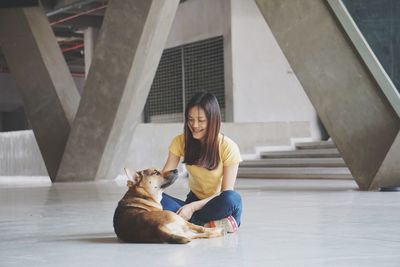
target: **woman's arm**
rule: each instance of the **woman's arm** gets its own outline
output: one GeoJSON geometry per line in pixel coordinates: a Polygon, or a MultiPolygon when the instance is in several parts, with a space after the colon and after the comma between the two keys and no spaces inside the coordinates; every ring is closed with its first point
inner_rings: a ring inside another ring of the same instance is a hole
{"type": "Polygon", "coordinates": [[[162,171],[163,172],[171,170],[176,169],[179,163],[181,157],[177,156],[171,152],[170,151],[166,162],[162,171]]]}
{"type": "Polygon", "coordinates": [[[205,204],[218,195],[220,194],[218,193],[207,198],[189,203],[190,204],[186,204],[180,208],[178,210],[176,213],[186,220],[189,221],[191,218],[194,212],[203,208],[205,204]]]}
{"type": "Polygon", "coordinates": [[[233,190],[237,176],[238,169],[239,165],[239,163],[224,167],[223,174],[223,178],[221,188],[221,192],[228,190],[233,190]]]}

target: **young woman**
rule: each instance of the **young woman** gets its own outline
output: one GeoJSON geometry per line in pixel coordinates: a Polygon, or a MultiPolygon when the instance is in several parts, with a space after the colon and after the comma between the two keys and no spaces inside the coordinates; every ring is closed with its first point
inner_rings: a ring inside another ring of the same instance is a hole
{"type": "Polygon", "coordinates": [[[238,146],[230,139],[220,133],[221,117],[219,105],[215,96],[210,93],[199,92],[188,102],[185,113],[184,133],[175,137],[172,141],[169,148],[169,155],[165,165],[163,171],[175,169],[179,163],[182,156],[189,175],[189,185],[190,191],[185,201],[179,200],[164,193],[161,203],[164,209],[175,212],[185,219],[195,224],[210,227],[218,226],[225,228],[227,232],[235,232],[240,224],[242,208],[241,196],[233,190],[239,165],[241,158],[238,146]]]}

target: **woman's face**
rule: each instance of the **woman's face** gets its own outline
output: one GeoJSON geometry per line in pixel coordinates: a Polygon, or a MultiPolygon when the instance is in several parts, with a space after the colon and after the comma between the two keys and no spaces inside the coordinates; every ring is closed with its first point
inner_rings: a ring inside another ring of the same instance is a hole
{"type": "Polygon", "coordinates": [[[201,107],[195,106],[189,110],[188,115],[188,121],[187,123],[190,130],[193,136],[193,138],[200,140],[204,138],[207,132],[207,129],[208,123],[206,115],[204,111],[201,107]]]}

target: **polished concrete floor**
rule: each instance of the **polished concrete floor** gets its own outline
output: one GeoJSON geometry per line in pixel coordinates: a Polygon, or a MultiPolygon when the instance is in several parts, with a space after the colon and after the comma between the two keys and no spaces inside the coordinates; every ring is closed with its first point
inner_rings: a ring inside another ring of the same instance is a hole
{"type": "MultiPolygon", "coordinates": [[[[197,240],[185,245],[155,244],[125,244],[118,241],[113,232],[112,219],[115,206],[126,190],[124,181],[69,183],[58,183],[51,185],[46,178],[41,180],[33,177],[0,177],[0,266],[141,266],[145,267],[158,266],[219,266],[391,266],[400,266],[400,193],[364,192],[358,191],[355,182],[348,180],[260,180],[240,179],[237,183],[237,189],[243,197],[244,207],[242,226],[237,233],[220,238],[205,240],[197,240]]],[[[169,193],[183,198],[187,191],[186,179],[182,179],[169,189],[169,193]]]]}

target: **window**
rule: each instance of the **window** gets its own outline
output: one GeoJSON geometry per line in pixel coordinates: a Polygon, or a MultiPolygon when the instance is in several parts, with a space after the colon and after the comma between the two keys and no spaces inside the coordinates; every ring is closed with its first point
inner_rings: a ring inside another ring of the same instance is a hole
{"type": "Polygon", "coordinates": [[[156,123],[164,122],[183,122],[185,103],[196,93],[203,90],[213,93],[217,98],[221,108],[222,118],[224,121],[225,99],[224,68],[223,47],[223,36],[212,38],[164,50],[144,109],[144,121],[156,123]]]}

